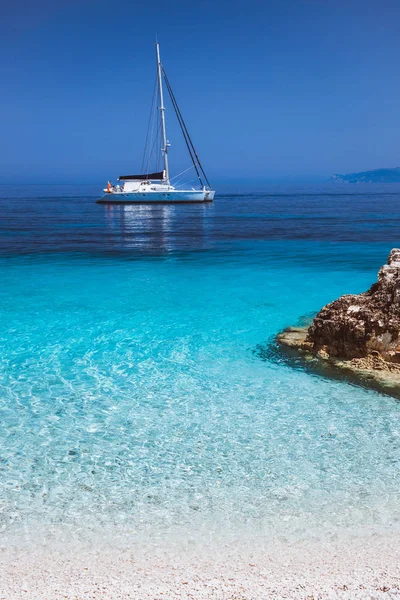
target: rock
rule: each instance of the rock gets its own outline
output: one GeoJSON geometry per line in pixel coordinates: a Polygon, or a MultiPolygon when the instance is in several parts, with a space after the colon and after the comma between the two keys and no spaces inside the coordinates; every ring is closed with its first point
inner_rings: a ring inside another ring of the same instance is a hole
{"type": "Polygon", "coordinates": [[[400,364],[400,249],[393,249],[390,253],[387,264],[380,269],[377,282],[367,291],[358,295],[345,295],[322,308],[315,318],[308,332],[306,340],[315,354],[322,352],[332,357],[343,359],[363,358],[377,353],[386,361],[400,364]]]}
{"type": "Polygon", "coordinates": [[[345,295],[322,308],[308,329],[304,327],[288,328],[277,336],[276,340],[279,348],[290,358],[299,357],[307,368],[324,375],[344,377],[390,395],[400,398],[400,249],[393,249],[390,253],[387,263],[379,270],[377,282],[366,292],[356,295],[345,295]]]}

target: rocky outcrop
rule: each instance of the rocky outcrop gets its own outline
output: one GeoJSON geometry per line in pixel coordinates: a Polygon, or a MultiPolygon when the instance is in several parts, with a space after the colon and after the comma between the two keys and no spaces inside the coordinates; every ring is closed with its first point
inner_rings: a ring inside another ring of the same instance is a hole
{"type": "Polygon", "coordinates": [[[382,358],[389,362],[400,363],[400,249],[393,249],[390,253],[387,264],[380,269],[377,280],[367,292],[357,295],[344,295],[337,300],[325,306],[317,315],[308,331],[307,341],[314,352],[324,352],[330,356],[345,359],[361,358],[379,353],[382,358]]]}
{"type": "Polygon", "coordinates": [[[352,379],[400,398],[400,249],[393,249],[390,253],[387,263],[379,270],[377,282],[366,292],[356,295],[345,295],[322,308],[313,321],[309,328],[289,328],[277,336],[278,345],[290,355],[296,354],[304,359],[311,368],[333,375],[344,373],[352,379]]]}

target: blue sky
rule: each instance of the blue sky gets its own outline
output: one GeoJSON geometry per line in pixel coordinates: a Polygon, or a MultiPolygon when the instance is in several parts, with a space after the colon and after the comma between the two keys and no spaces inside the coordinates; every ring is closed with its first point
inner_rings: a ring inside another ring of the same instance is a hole
{"type": "MultiPolygon", "coordinates": [[[[10,3],[0,0],[1,100],[0,181],[43,182],[103,181],[140,168],[155,74],[154,42],[157,34],[161,47],[163,62],[198,151],[211,180],[310,178],[337,173],[400,165],[399,118],[400,94],[399,57],[400,4],[393,0],[302,0],[228,1],[223,0],[128,2],[118,0],[20,1],[10,3]]],[[[187,165],[171,110],[168,111],[171,171],[177,172],[187,165]]]]}

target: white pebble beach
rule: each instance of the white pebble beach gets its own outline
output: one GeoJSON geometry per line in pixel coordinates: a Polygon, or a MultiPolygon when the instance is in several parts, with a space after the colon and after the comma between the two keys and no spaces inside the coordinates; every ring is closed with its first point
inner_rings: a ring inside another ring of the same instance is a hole
{"type": "Polygon", "coordinates": [[[323,599],[327,598],[376,599],[400,598],[400,539],[395,535],[325,543],[314,541],[292,543],[271,543],[268,548],[251,552],[248,548],[224,547],[214,552],[209,547],[201,557],[195,550],[179,554],[175,551],[151,552],[128,550],[89,550],[83,551],[44,549],[3,549],[0,556],[0,600],[62,600],[87,600],[94,599],[115,600],[134,599],[141,600],[176,599],[255,600],[275,598],[323,599]]]}

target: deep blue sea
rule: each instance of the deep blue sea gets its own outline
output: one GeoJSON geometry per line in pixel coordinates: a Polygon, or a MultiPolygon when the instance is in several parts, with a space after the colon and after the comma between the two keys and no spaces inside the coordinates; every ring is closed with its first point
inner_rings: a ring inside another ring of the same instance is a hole
{"type": "Polygon", "coordinates": [[[93,186],[0,186],[0,528],[3,542],[43,539],[59,528],[77,538],[107,532],[128,540],[207,537],[211,539],[244,537],[260,539],[339,535],[342,531],[367,534],[400,530],[400,402],[344,381],[326,379],[279,360],[268,348],[274,335],[285,327],[307,321],[321,306],[342,294],[362,292],[371,285],[392,247],[400,246],[400,185],[267,186],[245,194],[241,189],[219,190],[212,205],[105,206],[94,203],[101,190],[93,186]]]}

